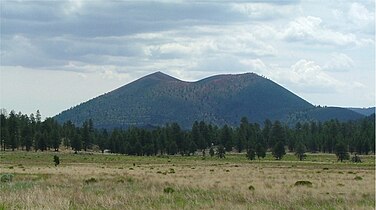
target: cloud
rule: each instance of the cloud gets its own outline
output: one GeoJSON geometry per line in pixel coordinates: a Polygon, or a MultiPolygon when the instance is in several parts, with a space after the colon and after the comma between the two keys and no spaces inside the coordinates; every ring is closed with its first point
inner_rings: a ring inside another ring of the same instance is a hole
{"type": "Polygon", "coordinates": [[[322,25],[322,19],[319,17],[309,16],[304,17],[300,17],[289,23],[287,27],[284,31],[282,36],[286,40],[292,42],[303,42],[309,44],[320,44],[329,45],[346,46],[357,45],[361,44],[356,35],[352,33],[343,33],[329,29],[322,25]]]}
{"type": "Polygon", "coordinates": [[[374,12],[370,12],[365,6],[357,2],[355,2],[351,4],[348,14],[350,19],[357,23],[364,25],[369,25],[374,22],[375,18],[375,16],[374,12]]]}
{"type": "Polygon", "coordinates": [[[324,70],[331,71],[349,71],[353,69],[355,65],[353,59],[351,59],[348,55],[341,53],[333,53],[332,55],[331,53],[330,59],[323,67],[324,70]]]}
{"type": "Polygon", "coordinates": [[[332,10],[332,14],[335,19],[336,25],[347,31],[356,31],[356,33],[363,35],[367,35],[370,39],[374,40],[375,26],[375,10],[374,12],[375,5],[374,1],[360,1],[356,2],[350,2],[347,4],[339,4],[342,5],[332,10]]]}
{"type": "Polygon", "coordinates": [[[239,12],[242,14],[246,15],[249,19],[254,20],[272,20],[276,19],[285,18],[289,16],[292,13],[296,12],[297,9],[293,3],[297,3],[295,2],[289,2],[292,4],[280,5],[273,4],[273,1],[263,1],[265,2],[254,3],[256,2],[248,3],[236,3],[232,4],[231,8],[235,11],[239,12]]]}
{"type": "Polygon", "coordinates": [[[248,59],[240,60],[240,63],[249,67],[251,71],[262,74],[266,71],[268,70],[268,69],[267,65],[260,59],[259,58],[255,59],[248,59]]]}
{"type": "Polygon", "coordinates": [[[323,94],[330,93],[338,93],[339,89],[344,88],[344,83],[325,73],[321,66],[320,66],[313,61],[302,59],[294,64],[287,68],[276,65],[270,65],[266,67],[268,70],[264,72],[266,76],[279,83],[293,90],[298,93],[319,93],[323,94]]]}

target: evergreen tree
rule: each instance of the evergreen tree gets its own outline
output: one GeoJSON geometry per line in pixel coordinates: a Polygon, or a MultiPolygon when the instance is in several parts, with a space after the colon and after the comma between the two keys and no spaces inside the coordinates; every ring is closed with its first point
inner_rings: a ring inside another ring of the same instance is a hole
{"type": "Polygon", "coordinates": [[[81,136],[79,132],[80,131],[77,131],[74,136],[71,143],[72,148],[75,152],[76,153],[81,150],[82,146],[82,141],[81,136]]]}
{"type": "Polygon", "coordinates": [[[192,139],[189,143],[189,154],[190,154],[194,155],[197,149],[197,146],[193,140],[192,139]]]}
{"type": "Polygon", "coordinates": [[[135,151],[136,155],[141,156],[143,155],[143,149],[141,144],[140,141],[137,141],[135,144],[135,151]]]}
{"type": "Polygon", "coordinates": [[[232,149],[232,138],[230,128],[226,125],[224,125],[222,129],[221,135],[221,139],[220,142],[222,143],[220,144],[225,146],[225,150],[227,151],[231,151],[232,149]]]}
{"type": "Polygon", "coordinates": [[[346,145],[342,142],[341,142],[337,144],[335,148],[335,153],[338,159],[338,161],[348,160],[350,158],[346,145]]]}
{"type": "Polygon", "coordinates": [[[61,139],[60,136],[59,131],[56,127],[51,133],[51,137],[50,137],[52,140],[52,145],[56,152],[57,150],[58,152],[61,143],[61,139]]]}
{"type": "Polygon", "coordinates": [[[298,143],[297,144],[295,150],[295,154],[301,162],[306,156],[305,154],[306,150],[306,147],[300,142],[298,143]]]}
{"type": "Polygon", "coordinates": [[[270,145],[273,146],[280,142],[284,144],[286,142],[285,137],[285,133],[284,129],[279,121],[275,121],[275,122],[272,127],[270,139],[270,145]]]}
{"type": "Polygon", "coordinates": [[[240,127],[238,131],[238,135],[236,143],[236,147],[239,153],[241,153],[245,146],[247,150],[249,146],[250,136],[250,126],[246,117],[242,117],[240,124],[240,127]]]}
{"type": "Polygon", "coordinates": [[[18,121],[17,117],[13,109],[9,114],[8,123],[9,141],[6,142],[10,145],[8,145],[12,150],[13,152],[18,146],[19,134],[18,121]]]}
{"type": "Polygon", "coordinates": [[[212,158],[215,154],[215,152],[212,146],[211,148],[210,146],[209,154],[212,158]]]}
{"type": "Polygon", "coordinates": [[[83,145],[84,152],[85,150],[86,152],[89,147],[91,142],[90,136],[90,132],[89,121],[85,121],[83,124],[82,129],[82,133],[81,131],[82,136],[81,137],[83,145]]]}
{"type": "Polygon", "coordinates": [[[209,131],[207,126],[204,121],[201,121],[199,124],[200,137],[200,141],[198,145],[198,148],[202,150],[205,150],[207,147],[209,141],[210,143],[210,140],[209,131]]]}
{"type": "Polygon", "coordinates": [[[249,160],[254,160],[256,156],[255,150],[253,148],[249,148],[247,152],[247,155],[246,155],[249,160]]]}
{"type": "Polygon", "coordinates": [[[109,137],[107,130],[105,129],[103,129],[101,135],[100,134],[100,138],[96,138],[99,139],[98,144],[99,148],[103,154],[104,152],[104,151],[108,146],[108,135],[109,137]]]}
{"type": "Polygon", "coordinates": [[[200,125],[196,120],[192,126],[191,135],[192,140],[196,146],[197,147],[200,149],[201,149],[205,147],[205,141],[203,136],[200,130],[200,125]]]}
{"type": "Polygon", "coordinates": [[[4,113],[1,113],[0,116],[0,128],[1,126],[0,135],[0,151],[1,149],[5,151],[6,145],[9,138],[8,128],[7,123],[7,119],[4,113]]]}
{"type": "Polygon", "coordinates": [[[219,158],[225,158],[225,155],[226,151],[224,147],[222,146],[224,145],[219,145],[217,149],[217,153],[216,153],[219,158]]]}
{"type": "Polygon", "coordinates": [[[26,151],[30,151],[31,147],[32,147],[33,141],[31,127],[30,125],[26,125],[28,126],[24,126],[22,130],[22,138],[24,139],[24,143],[26,148],[26,151]]]}
{"type": "Polygon", "coordinates": [[[36,111],[35,119],[37,123],[41,123],[41,115],[39,110],[36,111]]]}
{"type": "Polygon", "coordinates": [[[267,119],[264,123],[264,127],[262,131],[262,135],[263,139],[266,144],[268,148],[272,148],[274,145],[275,144],[271,142],[271,137],[272,123],[271,121],[267,119]]]}
{"type": "Polygon", "coordinates": [[[285,150],[284,145],[280,140],[279,142],[277,142],[273,148],[272,152],[273,158],[274,156],[276,160],[281,160],[284,155],[286,154],[285,150]]]}
{"type": "Polygon", "coordinates": [[[259,142],[256,146],[256,154],[258,158],[258,159],[263,158],[267,157],[266,156],[266,150],[264,146],[260,143],[259,142]]]}

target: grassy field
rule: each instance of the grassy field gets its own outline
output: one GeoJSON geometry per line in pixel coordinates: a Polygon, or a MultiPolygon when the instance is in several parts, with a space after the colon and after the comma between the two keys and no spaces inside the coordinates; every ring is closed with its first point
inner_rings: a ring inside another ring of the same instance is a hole
{"type": "Polygon", "coordinates": [[[135,157],[107,154],[75,154],[68,152],[17,152],[0,152],[0,175],[11,174],[13,181],[0,183],[0,209],[375,209],[375,156],[362,156],[362,163],[357,164],[348,162],[338,163],[334,155],[324,154],[308,154],[306,161],[296,161],[296,157],[291,154],[286,155],[282,161],[274,161],[269,153],[266,159],[259,161],[248,161],[244,155],[234,154],[226,155],[226,159],[175,156],[165,157],[135,157]],[[60,166],[54,167],[53,157],[56,153],[60,158],[60,166]],[[296,181],[310,181],[312,185],[295,186],[296,181]]]}

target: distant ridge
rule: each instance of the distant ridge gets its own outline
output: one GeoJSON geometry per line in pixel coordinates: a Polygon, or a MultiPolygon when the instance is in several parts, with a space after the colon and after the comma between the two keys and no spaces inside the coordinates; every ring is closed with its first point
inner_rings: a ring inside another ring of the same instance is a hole
{"type": "Polygon", "coordinates": [[[375,114],[375,107],[370,107],[368,108],[346,108],[348,109],[363,115],[365,116],[369,116],[373,114],[375,114]]]}
{"type": "Polygon", "coordinates": [[[350,110],[343,111],[336,108],[321,110],[274,82],[270,80],[253,73],[218,75],[210,77],[194,82],[185,82],[160,72],[155,72],[103,95],[97,97],[65,111],[54,117],[60,124],[69,120],[80,126],[86,119],[92,119],[97,128],[126,128],[131,126],[146,127],[162,126],[168,123],[177,122],[184,128],[189,129],[195,121],[203,121],[217,125],[237,125],[241,117],[245,116],[252,122],[262,123],[266,119],[288,121],[299,121],[302,114],[308,118],[324,120],[328,118],[349,119],[361,118],[363,116],[350,110]],[[296,115],[293,113],[301,113],[296,115]]]}

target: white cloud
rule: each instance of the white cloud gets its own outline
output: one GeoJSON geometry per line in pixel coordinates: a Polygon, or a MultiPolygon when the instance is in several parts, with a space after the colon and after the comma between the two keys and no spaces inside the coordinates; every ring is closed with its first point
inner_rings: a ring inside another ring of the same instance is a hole
{"type": "Polygon", "coordinates": [[[328,61],[323,67],[324,70],[333,71],[349,71],[353,69],[354,67],[354,61],[348,55],[341,53],[332,53],[329,60],[328,61]]]}
{"type": "Polygon", "coordinates": [[[248,59],[240,60],[240,64],[241,63],[249,67],[250,69],[251,70],[257,73],[263,74],[262,73],[267,70],[267,66],[265,64],[261,59],[257,58],[258,59],[248,59]]]}
{"type": "Polygon", "coordinates": [[[355,34],[351,33],[347,33],[347,34],[332,30],[322,25],[322,19],[319,17],[308,16],[304,17],[300,17],[289,23],[287,28],[283,31],[283,38],[290,41],[298,41],[305,42],[311,44],[319,44],[332,45],[345,46],[361,44],[361,43],[357,38],[355,34]]]}
{"type": "Polygon", "coordinates": [[[246,15],[251,19],[260,20],[268,20],[280,18],[289,16],[291,13],[296,12],[297,8],[297,7],[289,5],[276,5],[265,3],[234,3],[231,8],[235,11],[239,12],[246,15]]]}
{"type": "Polygon", "coordinates": [[[266,76],[290,88],[299,94],[302,93],[319,93],[323,94],[336,92],[345,85],[344,83],[336,79],[324,72],[322,68],[317,64],[313,61],[302,59],[293,64],[290,68],[285,68],[277,66],[268,66],[269,70],[265,72],[266,76]]]}
{"type": "Polygon", "coordinates": [[[66,15],[70,15],[78,13],[83,5],[83,0],[68,0],[68,2],[67,0],[63,6],[63,10],[65,14],[66,15]]]}
{"type": "Polygon", "coordinates": [[[351,4],[348,14],[350,19],[356,23],[363,25],[367,25],[375,22],[375,15],[374,13],[369,11],[365,6],[357,2],[351,4]]]}

